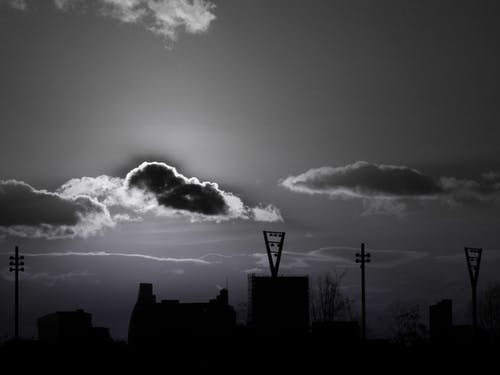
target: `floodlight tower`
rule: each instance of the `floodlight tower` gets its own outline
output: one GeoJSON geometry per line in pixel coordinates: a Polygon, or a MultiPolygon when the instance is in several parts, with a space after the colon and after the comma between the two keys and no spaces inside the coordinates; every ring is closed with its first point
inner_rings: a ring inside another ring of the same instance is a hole
{"type": "Polygon", "coordinates": [[[473,332],[473,337],[475,338],[477,334],[477,295],[476,293],[482,252],[482,248],[478,248],[464,247],[467,262],[468,270],[470,278],[472,290],[472,316],[473,322],[472,326],[473,332]]]}
{"type": "Polygon", "coordinates": [[[14,256],[10,256],[10,260],[9,265],[10,265],[9,272],[15,272],[15,331],[14,335],[15,341],[19,341],[19,272],[24,272],[24,256],[19,256],[19,250],[17,245],[15,248],[15,252],[14,256]]]}
{"type": "Polygon", "coordinates": [[[269,263],[270,264],[271,276],[275,279],[278,275],[278,273],[281,257],[285,235],[285,232],[263,231],[264,238],[266,246],[269,263]]]}

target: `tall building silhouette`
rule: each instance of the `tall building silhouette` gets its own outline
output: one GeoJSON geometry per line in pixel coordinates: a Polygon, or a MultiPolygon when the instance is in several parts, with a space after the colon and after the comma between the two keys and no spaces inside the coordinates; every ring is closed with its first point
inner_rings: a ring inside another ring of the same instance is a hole
{"type": "Polygon", "coordinates": [[[303,333],[307,332],[309,328],[309,280],[307,276],[282,276],[276,277],[258,276],[249,274],[248,285],[249,290],[248,295],[248,322],[250,327],[262,333],[270,334],[291,333],[289,334],[303,333]]]}
{"type": "Polygon", "coordinates": [[[235,326],[236,318],[235,310],[228,302],[228,293],[227,289],[222,289],[217,297],[205,303],[182,303],[177,300],[163,300],[157,304],[152,284],[140,283],[138,297],[132,313],[129,326],[128,342],[132,345],[145,345],[153,343],[167,343],[174,337],[184,337],[205,335],[212,336],[225,335],[231,333],[235,326]]]}
{"type": "Polygon", "coordinates": [[[38,336],[41,341],[50,343],[59,344],[106,344],[111,342],[108,328],[96,327],[92,327],[92,315],[84,310],[77,310],[75,311],[60,311],[42,316],[37,320],[38,336]]]}

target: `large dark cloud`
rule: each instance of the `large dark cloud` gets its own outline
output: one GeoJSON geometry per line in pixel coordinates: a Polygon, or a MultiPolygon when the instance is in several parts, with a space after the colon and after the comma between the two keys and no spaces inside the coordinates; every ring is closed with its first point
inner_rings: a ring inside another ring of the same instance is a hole
{"type": "Polygon", "coordinates": [[[278,209],[273,205],[249,207],[235,194],[220,189],[217,183],[211,182],[202,182],[196,177],[189,178],[178,172],[176,168],[161,162],[143,162],[140,166],[129,171],[125,178],[106,176],[74,178],[63,185],[56,191],[63,197],[74,197],[83,195],[91,197],[108,207],[115,214],[120,215],[120,220],[125,220],[132,218],[138,219],[138,215],[152,213],[161,216],[175,216],[180,215],[189,217],[193,221],[201,221],[205,220],[220,221],[236,219],[248,219],[264,222],[283,221],[282,217],[278,209]]]}
{"type": "Polygon", "coordinates": [[[142,189],[154,195],[160,205],[169,208],[197,213],[204,215],[223,215],[227,214],[229,207],[225,200],[224,193],[219,189],[217,184],[208,182],[201,182],[195,178],[187,178],[177,172],[175,168],[162,163],[156,163],[145,163],[130,172],[127,177],[127,183],[129,187],[142,189]]]}
{"type": "Polygon", "coordinates": [[[491,171],[484,174],[480,180],[464,179],[459,179],[451,177],[434,177],[426,175],[417,170],[404,166],[382,165],[359,161],[355,163],[339,167],[324,167],[312,169],[295,176],[289,176],[279,183],[284,187],[295,192],[310,194],[322,194],[334,198],[362,198],[367,206],[367,213],[385,212],[400,213],[406,206],[401,202],[405,200],[432,199],[439,199],[454,203],[477,201],[498,201],[500,194],[500,184],[498,180],[498,173],[491,171]]]}
{"type": "Polygon", "coordinates": [[[23,182],[12,180],[0,181],[0,231],[4,233],[36,237],[59,238],[80,236],[84,237],[94,234],[104,226],[111,226],[112,222],[106,207],[89,197],[81,196],[70,198],[63,197],[58,194],[36,189],[23,182]]]}

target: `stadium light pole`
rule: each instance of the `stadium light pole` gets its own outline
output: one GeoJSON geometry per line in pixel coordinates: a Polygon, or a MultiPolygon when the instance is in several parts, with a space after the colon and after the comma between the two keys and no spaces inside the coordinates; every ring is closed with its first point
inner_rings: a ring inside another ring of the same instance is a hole
{"type": "Polygon", "coordinates": [[[480,267],[481,258],[482,252],[482,248],[464,247],[466,257],[469,275],[471,283],[472,291],[472,330],[473,338],[477,338],[477,286],[480,267]]]}

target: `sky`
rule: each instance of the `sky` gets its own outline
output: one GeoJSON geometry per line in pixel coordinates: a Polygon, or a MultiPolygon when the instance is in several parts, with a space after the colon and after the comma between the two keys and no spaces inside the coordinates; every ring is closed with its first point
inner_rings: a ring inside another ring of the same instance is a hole
{"type": "Polygon", "coordinates": [[[453,297],[456,323],[468,323],[470,289],[463,247],[483,247],[479,289],[499,280],[500,135],[499,6],[495,1],[306,0],[0,0],[0,252],[3,262],[0,266],[0,339],[13,335],[13,284],[7,258],[18,244],[27,267],[21,278],[21,336],[36,337],[36,318],[51,312],[83,308],[93,314],[94,325],[110,327],[113,338],[126,338],[128,323],[140,282],[152,282],[159,298],[202,302],[214,297],[220,287],[229,286],[230,300],[244,320],[248,273],[269,274],[261,230],[278,230],[287,232],[280,271],[283,275],[309,275],[312,288],[319,274],[345,271],[344,290],[359,306],[359,269],[353,257],[363,241],[373,256],[367,270],[367,300],[369,335],[382,332],[391,305],[420,305],[425,316],[428,304],[453,297]]]}

